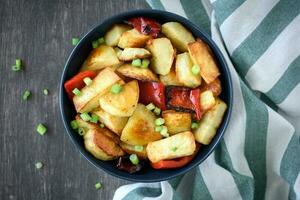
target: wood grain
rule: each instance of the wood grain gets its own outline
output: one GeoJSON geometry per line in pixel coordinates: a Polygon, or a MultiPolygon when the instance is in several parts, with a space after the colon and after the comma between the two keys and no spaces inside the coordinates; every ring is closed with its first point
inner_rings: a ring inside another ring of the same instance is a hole
{"type": "Polygon", "coordinates": [[[80,37],[105,18],[129,9],[148,8],[147,4],[143,1],[135,0],[91,0],[87,1],[81,0],[38,0],[0,0],[0,7],[0,121],[0,199],[27,199],[31,200],[50,199],[111,199],[116,189],[127,182],[108,175],[92,166],[75,148],[65,132],[59,113],[58,102],[58,85],[63,66],[73,47],[71,43],[72,37],[80,37]],[[11,67],[17,58],[22,58],[25,68],[19,72],[12,72],[11,67]],[[41,122],[49,128],[47,134],[43,137],[36,133],[36,125],[41,122]],[[28,89],[33,93],[28,101],[21,100],[24,89],[28,89]],[[35,170],[35,164],[38,160],[44,163],[44,168],[40,170],[35,170]],[[94,184],[99,181],[103,184],[103,189],[95,191],[94,184]],[[49,88],[49,96],[44,96],[42,92],[44,88],[49,88]]]}

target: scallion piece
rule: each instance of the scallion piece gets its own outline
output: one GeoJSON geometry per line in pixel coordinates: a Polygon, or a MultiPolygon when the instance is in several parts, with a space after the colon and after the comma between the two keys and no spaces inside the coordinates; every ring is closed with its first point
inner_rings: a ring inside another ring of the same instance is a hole
{"type": "Polygon", "coordinates": [[[196,122],[192,122],[191,127],[191,129],[197,129],[199,126],[200,125],[196,122]]]}
{"type": "Polygon", "coordinates": [[[102,44],[105,43],[104,37],[102,37],[98,39],[98,44],[102,44]]]}
{"type": "Polygon", "coordinates": [[[79,43],[79,38],[75,37],[76,38],[72,38],[72,45],[75,46],[79,43]]]}
{"type": "Polygon", "coordinates": [[[142,61],[141,68],[148,68],[149,64],[150,64],[150,60],[148,59],[143,59],[142,61]]]}
{"type": "Polygon", "coordinates": [[[32,93],[28,90],[25,90],[23,94],[23,98],[22,96],[23,100],[27,101],[26,100],[28,99],[31,94],[32,93]]]}
{"type": "Polygon", "coordinates": [[[43,93],[44,95],[48,95],[49,93],[48,89],[43,89],[43,93]]]}
{"type": "Polygon", "coordinates": [[[162,131],[161,129],[160,134],[164,137],[169,137],[169,135],[168,130],[166,126],[162,126],[162,131]]]}
{"type": "Polygon", "coordinates": [[[129,158],[132,164],[137,165],[139,162],[139,160],[136,154],[131,154],[129,158]]]}
{"type": "Polygon", "coordinates": [[[81,94],[80,90],[78,88],[74,88],[72,92],[77,96],[80,96],[81,94]]]}
{"type": "Polygon", "coordinates": [[[132,65],[136,67],[140,67],[142,64],[141,59],[135,59],[133,60],[132,61],[132,65]]]}
{"type": "Polygon", "coordinates": [[[85,113],[80,114],[81,119],[85,121],[90,121],[92,119],[90,115],[88,113],[84,112],[85,113]]]}
{"type": "Polygon", "coordinates": [[[172,147],[171,149],[174,153],[178,148],[177,147],[172,147]]]}
{"type": "Polygon", "coordinates": [[[87,86],[91,84],[92,84],[92,79],[88,77],[85,77],[83,80],[84,82],[87,86]]]}
{"type": "Polygon", "coordinates": [[[99,182],[95,184],[95,188],[98,190],[99,188],[100,190],[102,186],[103,185],[99,182]]]}
{"type": "Polygon", "coordinates": [[[197,65],[193,65],[192,70],[191,68],[192,74],[197,75],[200,73],[200,67],[197,65]]]}
{"type": "Polygon", "coordinates": [[[85,134],[85,130],[83,128],[79,127],[78,130],[77,130],[79,135],[82,136],[85,134]]]}
{"type": "Polygon", "coordinates": [[[144,148],[144,147],[140,145],[135,145],[137,146],[134,146],[135,151],[142,152],[144,148]]]}
{"type": "Polygon", "coordinates": [[[37,129],[37,131],[40,135],[44,135],[46,133],[47,129],[44,125],[40,123],[41,124],[38,124],[36,131],[37,129]]]}
{"type": "Polygon", "coordinates": [[[161,109],[157,107],[156,107],[153,112],[157,115],[160,115],[161,111],[161,109]]]}
{"type": "Polygon", "coordinates": [[[15,64],[13,67],[12,65],[12,69],[13,71],[17,71],[21,70],[21,67],[17,67],[15,64]]]}
{"type": "Polygon", "coordinates": [[[78,122],[75,120],[73,120],[73,122],[72,120],[70,124],[72,129],[74,129],[74,130],[79,128],[78,122]]]}
{"type": "Polygon", "coordinates": [[[152,110],[156,108],[154,104],[153,103],[149,103],[146,107],[147,109],[151,111],[152,110]]]}
{"type": "Polygon", "coordinates": [[[157,118],[155,121],[155,125],[158,126],[163,125],[165,122],[166,121],[162,118],[157,118]]]}
{"type": "Polygon", "coordinates": [[[99,43],[98,45],[98,40],[96,40],[92,42],[92,46],[94,49],[98,47],[99,43]]]}
{"type": "Polygon", "coordinates": [[[115,84],[111,87],[111,91],[110,89],[111,93],[116,94],[120,93],[122,89],[122,86],[119,84],[115,84]]]}
{"type": "Polygon", "coordinates": [[[97,115],[93,114],[92,115],[90,122],[95,123],[97,123],[99,119],[99,117],[97,115]]]}
{"type": "Polygon", "coordinates": [[[105,126],[102,122],[99,126],[102,128],[106,127],[105,126]]]}
{"type": "Polygon", "coordinates": [[[36,170],[37,169],[41,169],[43,167],[43,163],[42,162],[39,162],[35,163],[36,170]]]}
{"type": "Polygon", "coordinates": [[[22,64],[21,59],[16,59],[16,67],[17,67],[21,68],[22,64]]]}
{"type": "Polygon", "coordinates": [[[160,132],[163,128],[162,126],[156,126],[155,129],[156,132],[160,132]]]}

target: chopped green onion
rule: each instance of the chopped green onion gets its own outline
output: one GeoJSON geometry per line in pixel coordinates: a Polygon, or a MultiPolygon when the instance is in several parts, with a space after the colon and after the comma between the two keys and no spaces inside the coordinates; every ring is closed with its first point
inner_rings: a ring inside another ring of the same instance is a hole
{"type": "Polygon", "coordinates": [[[160,132],[163,128],[162,126],[156,126],[155,129],[156,132],[160,132]]]}
{"type": "Polygon", "coordinates": [[[92,42],[92,46],[94,49],[98,47],[99,43],[98,44],[98,40],[96,40],[92,42]]]}
{"type": "Polygon", "coordinates": [[[155,121],[155,125],[158,126],[163,125],[165,122],[166,121],[162,118],[157,118],[155,121]]]}
{"type": "Polygon", "coordinates": [[[72,38],[72,45],[75,46],[79,43],[79,38],[75,37],[77,38],[72,38]]]}
{"type": "Polygon", "coordinates": [[[106,42],[105,41],[103,37],[102,37],[98,39],[98,44],[102,44],[106,42]]]}
{"type": "Polygon", "coordinates": [[[146,107],[147,109],[151,111],[152,110],[156,108],[154,104],[153,103],[149,103],[146,107]]]}
{"type": "Polygon", "coordinates": [[[16,67],[17,67],[21,68],[22,64],[21,59],[16,59],[16,67]]]}
{"type": "Polygon", "coordinates": [[[139,160],[136,154],[131,154],[129,158],[132,164],[137,165],[139,162],[139,160]]]}
{"type": "Polygon", "coordinates": [[[157,107],[156,107],[153,112],[157,115],[160,115],[161,111],[161,109],[157,107]]]}
{"type": "Polygon", "coordinates": [[[74,129],[74,130],[79,128],[78,122],[75,120],[73,120],[73,122],[72,120],[70,124],[72,129],[74,129]]]}
{"type": "Polygon", "coordinates": [[[48,95],[49,93],[48,89],[43,89],[43,93],[44,95],[48,95]]]}
{"type": "Polygon", "coordinates": [[[148,68],[149,64],[150,64],[150,60],[148,59],[143,59],[142,61],[141,68],[148,68]]]}
{"type": "Polygon", "coordinates": [[[85,77],[83,80],[84,82],[87,86],[91,84],[92,83],[92,79],[88,77],[85,77]]]}
{"type": "Polygon", "coordinates": [[[95,187],[97,190],[101,188],[102,186],[103,185],[99,182],[95,184],[95,187]]]}
{"type": "Polygon", "coordinates": [[[36,170],[37,169],[41,169],[43,167],[43,163],[42,162],[39,162],[35,163],[36,170]]]}
{"type": "Polygon", "coordinates": [[[111,87],[111,91],[110,89],[111,93],[116,94],[120,93],[122,89],[122,86],[119,84],[115,84],[111,87]]]}
{"type": "Polygon", "coordinates": [[[81,91],[77,88],[75,88],[71,91],[77,96],[80,96],[81,95],[81,91]]]}
{"type": "Polygon", "coordinates": [[[79,127],[78,130],[78,134],[82,136],[85,134],[85,130],[81,127],[79,127]]]}
{"type": "Polygon", "coordinates": [[[199,126],[200,125],[196,122],[192,122],[191,127],[191,129],[197,129],[199,126]]]}
{"type": "Polygon", "coordinates": [[[46,133],[47,129],[44,125],[40,123],[41,124],[38,124],[36,131],[37,129],[37,131],[40,135],[44,135],[46,133]]]}
{"type": "Polygon", "coordinates": [[[141,59],[135,59],[133,60],[132,61],[132,65],[136,67],[140,67],[142,64],[141,59]]]}
{"type": "Polygon", "coordinates": [[[81,119],[85,121],[90,121],[92,119],[90,115],[88,113],[84,112],[85,113],[80,114],[81,119]]]}
{"type": "Polygon", "coordinates": [[[99,126],[102,128],[106,127],[105,126],[102,122],[99,126]]]}
{"type": "Polygon", "coordinates": [[[175,152],[178,148],[176,147],[172,147],[171,150],[175,152]]]}
{"type": "Polygon", "coordinates": [[[21,70],[21,67],[17,67],[15,64],[13,67],[12,65],[12,69],[13,71],[17,71],[21,70]]]}
{"type": "Polygon", "coordinates": [[[23,94],[23,98],[22,96],[23,100],[27,100],[31,94],[32,93],[28,90],[25,90],[23,94]]]}
{"type": "Polygon", "coordinates": [[[137,145],[134,147],[135,151],[142,152],[144,148],[143,146],[137,145]]]}
{"type": "Polygon", "coordinates": [[[160,134],[164,137],[169,137],[168,130],[166,126],[162,126],[162,131],[161,129],[160,134]]]}
{"type": "Polygon", "coordinates": [[[92,115],[90,122],[95,123],[97,123],[99,118],[97,115],[93,114],[92,115]]]}
{"type": "Polygon", "coordinates": [[[197,65],[193,65],[192,70],[191,68],[192,74],[197,75],[200,73],[200,67],[197,65]]]}

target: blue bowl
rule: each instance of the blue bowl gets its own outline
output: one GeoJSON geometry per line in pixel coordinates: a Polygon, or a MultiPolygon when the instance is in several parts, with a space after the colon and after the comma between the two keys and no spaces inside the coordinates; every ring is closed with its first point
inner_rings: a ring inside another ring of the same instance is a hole
{"type": "Polygon", "coordinates": [[[223,135],[228,124],[232,108],[232,99],[233,95],[232,88],[232,84],[230,74],[224,58],[216,45],[207,33],[188,20],[176,14],[158,10],[149,10],[136,10],[122,13],[109,18],[105,20],[95,27],[85,35],[74,49],[68,59],[64,68],[61,79],[59,100],[62,119],[66,130],[72,141],[79,150],[82,155],[95,166],[113,176],[123,179],[136,182],[154,182],[168,180],[186,173],[200,164],[209,156],[219,142],[223,135]],[[206,146],[202,146],[196,157],[187,165],[181,168],[169,170],[155,170],[148,166],[138,173],[132,174],[121,171],[116,168],[116,161],[102,161],[95,158],[85,149],[83,139],[81,136],[70,127],[70,123],[76,114],[73,104],[68,98],[63,86],[65,81],[74,76],[79,70],[83,62],[91,51],[92,47],[91,43],[103,35],[114,23],[120,23],[129,18],[138,16],[149,17],[161,23],[176,21],[182,24],[197,37],[200,38],[208,44],[213,52],[221,73],[220,77],[222,84],[222,92],[220,96],[226,103],[229,106],[224,116],[223,121],[211,143],[206,146]]]}

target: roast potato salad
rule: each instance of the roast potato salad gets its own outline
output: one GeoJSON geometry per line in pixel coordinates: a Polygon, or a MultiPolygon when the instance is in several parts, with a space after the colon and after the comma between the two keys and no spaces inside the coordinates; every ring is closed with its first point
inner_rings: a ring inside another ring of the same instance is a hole
{"type": "Polygon", "coordinates": [[[90,44],[94,48],[83,63],[79,73],[65,82],[64,87],[69,97],[73,102],[77,114],[70,123],[72,128],[82,135],[85,147],[95,158],[105,161],[116,160],[116,168],[132,173],[140,171],[148,164],[155,169],[160,170],[179,168],[189,163],[201,149],[201,145],[209,145],[215,135],[227,108],[226,104],[219,98],[222,88],[219,78],[220,72],[211,50],[207,44],[199,38],[195,38],[191,32],[178,22],[168,22],[161,24],[152,19],[141,17],[136,17],[119,24],[115,24],[102,36],[90,44]]]}

